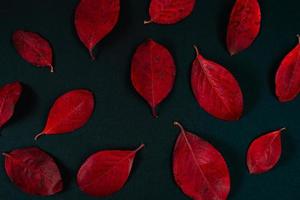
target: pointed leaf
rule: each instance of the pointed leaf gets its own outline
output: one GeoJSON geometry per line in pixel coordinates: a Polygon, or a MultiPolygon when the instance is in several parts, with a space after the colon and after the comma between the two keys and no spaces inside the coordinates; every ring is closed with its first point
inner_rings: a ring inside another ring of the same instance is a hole
{"type": "Polygon", "coordinates": [[[298,36],[299,41],[295,48],[290,52],[288,54],[283,60],[280,65],[276,74],[276,78],[275,82],[276,88],[276,94],[280,102],[285,102],[290,101],[297,97],[300,91],[300,36],[298,36]]]}
{"type": "Polygon", "coordinates": [[[118,20],[120,11],[120,0],[80,0],[80,1],[76,9],[75,16],[75,25],[78,35],[80,39],[89,51],[90,54],[93,60],[94,59],[93,50],[96,44],[101,41],[104,37],[110,33],[115,26],[118,20]]]}
{"type": "Polygon", "coordinates": [[[156,108],[167,96],[173,88],[175,78],[176,70],[175,64],[173,58],[168,49],[152,40],[148,40],[140,45],[137,49],[133,57],[131,65],[131,80],[133,85],[135,89],[148,103],[152,109],[153,116],[157,117],[156,108]]]}
{"type": "Polygon", "coordinates": [[[177,141],[173,153],[173,173],[177,184],[186,195],[195,200],[226,200],[230,190],[230,174],[226,163],[219,151],[208,142],[193,134],[187,131],[177,122],[173,123],[180,128],[181,132],[177,139],[177,141]]]}
{"type": "Polygon", "coordinates": [[[132,168],[133,162],[137,152],[145,146],[141,145],[140,147],[133,151],[125,150],[112,150],[100,151],[90,156],[84,163],[80,168],[77,175],[77,182],[81,190],[86,193],[92,196],[101,197],[108,196],[120,190],[125,184],[128,178],[132,168]]]}
{"type": "Polygon", "coordinates": [[[93,112],[94,108],[94,98],[92,93],[87,90],[80,89],[76,90],[73,90],[64,94],[56,100],[49,113],[47,122],[45,127],[43,131],[37,135],[36,134],[35,141],[39,136],[43,135],[60,134],[64,133],[71,132],[82,127],[88,120],[91,116],[93,112]]]}
{"type": "Polygon", "coordinates": [[[53,56],[52,49],[48,41],[36,33],[19,30],[14,32],[13,37],[12,36],[13,43],[19,55],[25,60],[35,66],[40,67],[48,67],[51,71],[52,72],[54,71],[52,62],[53,56]]]}
{"type": "Polygon", "coordinates": [[[201,55],[200,55],[196,47],[197,56],[193,63],[191,75],[191,82],[193,93],[199,104],[205,111],[217,118],[224,120],[237,120],[241,117],[243,109],[243,96],[240,88],[238,83],[231,73],[226,69],[220,65],[212,61],[206,59],[201,55]]]}
{"type": "Polygon", "coordinates": [[[282,129],[280,130],[274,131],[264,135],[254,140],[251,144],[248,150],[247,155],[247,165],[250,173],[253,174],[258,174],[266,172],[272,169],[280,159],[282,149],[281,144],[281,132],[286,129],[282,129]]]}
{"type": "Polygon", "coordinates": [[[0,128],[2,128],[4,124],[8,122],[8,121],[13,115],[15,108],[15,106],[21,96],[22,88],[21,84],[19,82],[15,82],[13,83],[7,84],[0,88],[0,128]]]}
{"type": "Polygon", "coordinates": [[[33,195],[45,196],[49,196],[57,193],[63,190],[63,183],[61,175],[59,170],[54,160],[46,153],[39,149],[35,147],[31,147],[29,148],[18,149],[8,153],[4,153],[5,159],[5,169],[7,174],[13,183],[17,186],[24,192],[33,195]]]}
{"type": "Polygon", "coordinates": [[[233,55],[238,53],[248,48],[254,41],[258,35],[260,30],[261,20],[261,13],[259,4],[257,0],[237,0],[233,8],[231,13],[227,30],[227,47],[230,54],[233,55]]]}

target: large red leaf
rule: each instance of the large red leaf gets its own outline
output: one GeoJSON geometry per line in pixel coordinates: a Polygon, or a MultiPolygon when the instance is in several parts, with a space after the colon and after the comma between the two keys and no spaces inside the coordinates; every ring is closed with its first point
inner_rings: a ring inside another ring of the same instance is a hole
{"type": "Polygon", "coordinates": [[[35,66],[40,67],[49,67],[52,73],[54,71],[52,62],[53,56],[52,49],[48,41],[36,33],[19,30],[14,32],[13,37],[12,36],[13,43],[19,55],[25,60],[35,66]]]}
{"type": "Polygon", "coordinates": [[[258,35],[260,30],[261,20],[261,13],[259,4],[257,0],[236,0],[236,2],[231,13],[231,14],[227,30],[227,48],[231,55],[236,54],[244,50],[250,46],[254,41],[258,35]]]}
{"type": "Polygon", "coordinates": [[[133,162],[137,152],[144,147],[143,143],[140,147],[133,151],[125,150],[112,150],[100,151],[90,156],[84,163],[80,168],[77,175],[77,182],[81,190],[86,193],[92,196],[102,197],[110,195],[118,191],[123,187],[127,180],[130,174],[132,168],[133,162]]]}
{"type": "Polygon", "coordinates": [[[295,48],[290,52],[288,54],[282,61],[276,74],[276,78],[275,82],[276,88],[276,94],[280,102],[285,102],[293,100],[299,93],[300,91],[300,36],[298,36],[299,41],[295,48]]]}
{"type": "Polygon", "coordinates": [[[177,122],[173,123],[179,127],[181,132],[177,140],[173,154],[173,173],[177,184],[186,195],[195,200],[226,200],[230,190],[230,174],[226,162],[218,150],[209,143],[201,138],[187,131],[177,122]]]}
{"type": "Polygon", "coordinates": [[[46,153],[35,147],[29,147],[31,148],[26,148],[15,150],[9,153],[2,153],[5,157],[5,169],[7,174],[13,183],[17,185],[23,192],[33,195],[47,196],[52,195],[59,192],[63,190],[63,183],[60,172],[54,160],[46,153]]]}
{"type": "Polygon", "coordinates": [[[76,90],[73,90],[64,94],[56,100],[49,113],[47,122],[45,127],[42,132],[35,136],[35,141],[42,135],[60,134],[70,132],[82,127],[88,120],[92,114],[94,107],[94,98],[92,93],[87,90],[80,89],[76,90]]]}
{"type": "Polygon", "coordinates": [[[191,75],[191,83],[193,92],[199,104],[205,111],[214,116],[220,119],[227,120],[237,120],[241,117],[243,109],[243,96],[240,88],[238,83],[231,73],[226,69],[220,65],[212,61],[206,59],[201,55],[199,53],[198,49],[195,47],[197,55],[193,63],[191,75]]]}
{"type": "Polygon", "coordinates": [[[266,172],[273,168],[279,160],[280,159],[282,147],[281,146],[281,134],[284,129],[285,131],[285,128],[279,130],[271,132],[260,137],[254,140],[251,144],[248,150],[247,155],[247,165],[250,173],[253,174],[258,174],[266,172]]]}
{"type": "Polygon", "coordinates": [[[5,123],[12,117],[14,112],[15,106],[21,96],[22,88],[21,84],[19,82],[15,82],[13,83],[7,84],[0,88],[0,128],[2,128],[5,123]]]}
{"type": "Polygon", "coordinates": [[[161,24],[173,24],[178,22],[182,20],[191,14],[195,5],[195,0],[151,0],[149,11],[150,15],[150,20],[143,22],[146,24],[154,22],[154,23],[161,24]]]}
{"type": "Polygon", "coordinates": [[[81,0],[76,9],[75,16],[75,25],[78,35],[80,39],[89,51],[91,58],[95,59],[93,53],[93,49],[97,43],[101,41],[104,37],[110,33],[115,26],[118,20],[120,11],[120,0],[81,0]]]}
{"type": "Polygon", "coordinates": [[[133,57],[131,65],[131,80],[133,85],[135,89],[148,103],[152,109],[153,116],[157,117],[156,108],[167,96],[170,92],[173,87],[176,73],[176,69],[175,64],[173,58],[168,49],[152,40],[147,40],[146,42],[141,44],[137,49],[133,57]]]}

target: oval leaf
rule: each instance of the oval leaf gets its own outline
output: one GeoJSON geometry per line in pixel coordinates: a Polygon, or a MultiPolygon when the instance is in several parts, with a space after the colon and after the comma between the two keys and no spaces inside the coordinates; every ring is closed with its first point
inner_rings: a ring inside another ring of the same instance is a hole
{"type": "Polygon", "coordinates": [[[244,50],[250,46],[254,41],[258,35],[260,30],[261,20],[261,13],[259,4],[257,0],[236,0],[236,2],[231,13],[229,22],[227,30],[227,47],[230,54],[233,55],[238,53],[244,50]]]}
{"type": "Polygon", "coordinates": [[[190,15],[194,8],[195,4],[195,0],[171,0],[167,1],[157,0],[151,0],[149,11],[150,15],[150,20],[143,22],[146,24],[154,22],[154,23],[161,24],[174,24],[182,20],[188,16],[190,15]]]}
{"type": "Polygon", "coordinates": [[[226,163],[219,151],[206,141],[195,135],[189,132],[185,131],[183,127],[177,122],[173,123],[180,128],[181,132],[176,143],[173,154],[173,173],[177,184],[186,195],[195,200],[210,200],[215,199],[222,200],[226,200],[230,190],[230,174],[226,163]]]}
{"type": "Polygon", "coordinates": [[[13,183],[17,185],[23,192],[33,195],[45,196],[49,196],[62,191],[63,187],[63,183],[60,172],[54,160],[46,153],[35,147],[29,147],[31,148],[26,148],[15,150],[9,153],[4,153],[5,159],[5,169],[7,174],[13,183]]]}
{"type": "Polygon", "coordinates": [[[91,116],[93,112],[94,108],[94,98],[92,93],[87,90],[80,89],[78,90],[74,90],[64,94],[56,100],[49,113],[47,122],[45,127],[42,132],[35,136],[35,141],[42,135],[60,134],[70,132],[82,127],[88,120],[91,116]]]}
{"type": "Polygon", "coordinates": [[[276,74],[276,78],[275,82],[276,88],[276,94],[280,102],[285,102],[290,101],[297,97],[300,91],[300,36],[298,35],[299,42],[298,43],[294,49],[290,52],[288,54],[283,60],[280,65],[276,74]]]}
{"type": "Polygon", "coordinates": [[[104,37],[110,33],[115,26],[118,20],[120,11],[120,0],[81,0],[76,9],[75,16],[75,25],[78,35],[80,39],[89,51],[91,57],[94,61],[95,58],[93,54],[93,50],[96,44],[101,41],[104,37]]]}
{"type": "Polygon", "coordinates": [[[133,85],[135,89],[148,103],[152,109],[153,116],[157,117],[156,108],[167,96],[173,88],[176,72],[175,64],[173,58],[168,49],[152,40],[149,40],[139,46],[136,51],[133,57],[131,65],[131,80],[133,85]]]}
{"type": "Polygon", "coordinates": [[[143,143],[140,147],[133,151],[123,150],[112,150],[100,151],[90,156],[84,163],[80,168],[77,175],[77,182],[81,190],[86,193],[92,196],[103,197],[108,196],[118,191],[123,187],[127,180],[131,171],[133,162],[137,152],[144,147],[143,143]]]}
{"type": "Polygon", "coordinates": [[[217,118],[224,120],[237,120],[241,117],[243,109],[243,96],[241,90],[237,81],[230,72],[220,65],[212,61],[206,59],[201,55],[199,53],[198,49],[195,47],[197,55],[193,63],[191,75],[191,82],[193,93],[199,104],[205,111],[217,118]]]}
{"type": "Polygon", "coordinates": [[[281,155],[281,134],[284,129],[285,131],[284,127],[283,129],[275,131],[272,132],[264,135],[254,140],[251,144],[248,150],[247,155],[247,165],[250,173],[253,174],[258,174],[266,172],[273,168],[279,160],[281,155]]]}
{"type": "Polygon", "coordinates": [[[21,96],[22,88],[21,84],[19,82],[15,82],[13,83],[7,84],[0,88],[0,128],[2,128],[4,124],[8,122],[8,121],[13,115],[15,108],[15,106],[21,96]]]}
{"type": "Polygon", "coordinates": [[[52,49],[48,41],[36,33],[19,30],[14,32],[13,37],[12,36],[13,43],[19,55],[25,60],[35,66],[40,67],[49,67],[52,73],[54,71],[52,62],[53,56],[52,49]]]}

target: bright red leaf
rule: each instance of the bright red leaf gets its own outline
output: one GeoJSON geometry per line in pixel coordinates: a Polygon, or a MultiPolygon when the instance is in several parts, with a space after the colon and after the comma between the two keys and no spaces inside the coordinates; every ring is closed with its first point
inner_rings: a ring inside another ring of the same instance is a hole
{"type": "Polygon", "coordinates": [[[217,118],[224,120],[237,120],[241,117],[243,109],[243,96],[240,88],[238,83],[231,73],[226,69],[220,65],[212,61],[206,59],[201,55],[200,55],[198,50],[195,46],[196,52],[196,58],[193,63],[191,75],[191,83],[193,92],[200,106],[207,112],[217,118]]]}
{"type": "Polygon", "coordinates": [[[236,0],[236,2],[231,13],[229,22],[227,30],[227,48],[231,55],[236,54],[244,50],[250,46],[254,41],[258,35],[260,30],[261,20],[261,13],[259,4],[257,0],[236,0]]]}
{"type": "Polygon", "coordinates": [[[93,54],[93,50],[96,44],[101,41],[104,37],[110,33],[115,26],[118,20],[120,11],[120,0],[81,0],[76,9],[75,16],[75,25],[78,35],[80,39],[89,51],[91,57],[94,61],[95,58],[93,54]]]}
{"type": "Polygon", "coordinates": [[[168,49],[152,40],[147,40],[146,42],[141,44],[137,49],[133,57],[131,65],[131,80],[133,85],[135,89],[148,103],[152,109],[153,116],[157,117],[156,108],[167,96],[173,88],[175,78],[176,70],[175,64],[173,58],[168,49]]]}
{"type": "Polygon", "coordinates": [[[276,94],[280,102],[285,102],[293,100],[299,93],[300,91],[300,36],[298,35],[299,42],[298,43],[294,49],[290,52],[288,54],[282,61],[276,74],[276,78],[275,82],[276,88],[276,94]]]}
{"type": "Polygon", "coordinates": [[[226,200],[230,190],[230,174],[226,162],[218,150],[209,143],[201,138],[187,131],[177,122],[173,123],[179,127],[181,132],[174,147],[173,158],[173,173],[177,184],[186,195],[195,200],[226,200]]]}
{"type": "Polygon", "coordinates": [[[35,147],[29,147],[31,148],[26,148],[15,150],[9,153],[2,153],[5,157],[5,169],[7,174],[13,183],[19,187],[23,192],[33,195],[45,196],[49,196],[62,191],[63,187],[63,183],[61,175],[59,170],[54,160],[46,153],[35,147]]]}
{"type": "Polygon", "coordinates": [[[52,62],[53,58],[52,48],[51,47],[48,41],[36,33],[19,30],[14,32],[13,37],[12,36],[13,43],[19,55],[25,60],[35,66],[40,67],[49,67],[52,73],[54,71],[52,62]]]}
{"type": "Polygon", "coordinates": [[[250,173],[253,174],[258,174],[266,172],[273,168],[279,160],[280,158],[282,149],[281,144],[281,134],[284,129],[285,128],[278,130],[264,135],[254,140],[251,144],[248,150],[247,155],[247,165],[250,173]]]}
{"type": "Polygon", "coordinates": [[[110,150],[100,151],[90,156],[84,163],[80,168],[77,175],[77,182],[81,190],[86,193],[92,196],[101,197],[108,196],[120,190],[125,184],[130,174],[136,153],[144,147],[143,143],[140,147],[135,150],[131,151],[127,150],[110,150]]]}
{"type": "Polygon", "coordinates": [[[42,132],[35,136],[35,141],[42,135],[60,134],[70,132],[82,127],[88,120],[91,116],[93,112],[94,108],[94,98],[92,93],[87,90],[80,89],[76,90],[73,90],[64,94],[57,99],[51,109],[49,113],[47,122],[45,127],[42,132]]]}
{"type": "Polygon", "coordinates": [[[19,82],[15,82],[13,83],[7,84],[0,88],[0,128],[2,128],[5,123],[12,117],[15,109],[15,106],[21,96],[22,88],[21,84],[19,82]]]}
{"type": "Polygon", "coordinates": [[[173,24],[178,22],[190,15],[194,8],[196,0],[151,0],[149,11],[150,15],[150,20],[143,22],[146,24],[154,22],[154,23],[161,24],[173,24]]]}

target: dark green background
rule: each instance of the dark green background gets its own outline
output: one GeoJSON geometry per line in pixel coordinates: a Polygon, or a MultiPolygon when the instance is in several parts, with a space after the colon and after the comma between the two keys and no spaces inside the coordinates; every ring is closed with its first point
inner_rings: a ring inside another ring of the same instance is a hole
{"type": "Polygon", "coordinates": [[[284,55],[297,44],[296,34],[300,32],[300,0],[260,0],[263,17],[261,33],[255,43],[248,50],[234,57],[229,57],[224,44],[224,40],[229,13],[234,2],[233,0],[199,0],[192,15],[178,24],[169,26],[151,25],[143,25],[143,20],[148,18],[148,0],[122,0],[122,9],[119,23],[112,33],[97,46],[97,60],[92,63],[86,50],[77,37],[73,25],[73,14],[78,0],[2,0],[0,10],[0,85],[17,80],[25,84],[25,89],[13,119],[1,130],[0,145],[0,152],[6,152],[18,148],[30,146],[38,146],[55,157],[61,168],[65,182],[64,191],[52,197],[32,197],[23,193],[9,181],[3,168],[3,158],[1,158],[0,183],[0,200],[35,200],[39,199],[60,200],[89,200],[94,199],[81,192],[76,185],[76,173],[81,163],[92,153],[104,149],[132,149],[145,142],[146,147],[139,154],[134,165],[133,171],[125,187],[119,192],[104,200],[158,200],[163,199],[181,200],[188,199],[174,183],[171,170],[171,161],[172,149],[179,130],[173,127],[172,122],[177,119],[189,130],[208,140],[222,152],[229,166],[232,180],[232,187],[229,199],[236,200],[295,200],[300,199],[300,151],[299,147],[300,137],[299,114],[300,98],[285,104],[279,103],[274,95],[274,73],[284,55]],[[189,81],[191,63],[195,56],[192,44],[197,45],[204,56],[224,65],[233,73],[239,82],[244,94],[245,107],[243,118],[235,122],[224,122],[210,116],[199,107],[192,94],[189,81]],[[130,60],[135,49],[145,38],[152,38],[168,47],[173,54],[177,65],[176,83],[172,92],[159,108],[159,119],[152,119],[148,105],[134,91],[130,82],[130,60]],[[84,127],[74,133],[56,136],[46,136],[35,142],[33,138],[44,126],[49,108],[57,97],[65,92],[77,88],[87,88],[95,92],[96,108],[92,117],[84,127]],[[251,140],[262,134],[285,126],[289,130],[283,134],[283,155],[278,165],[271,171],[263,175],[253,176],[248,174],[245,164],[245,153],[251,140]],[[17,29],[23,29],[38,32],[50,41],[54,48],[56,73],[52,74],[46,69],[38,69],[27,63],[18,56],[10,41],[12,32],[17,29]]]}

